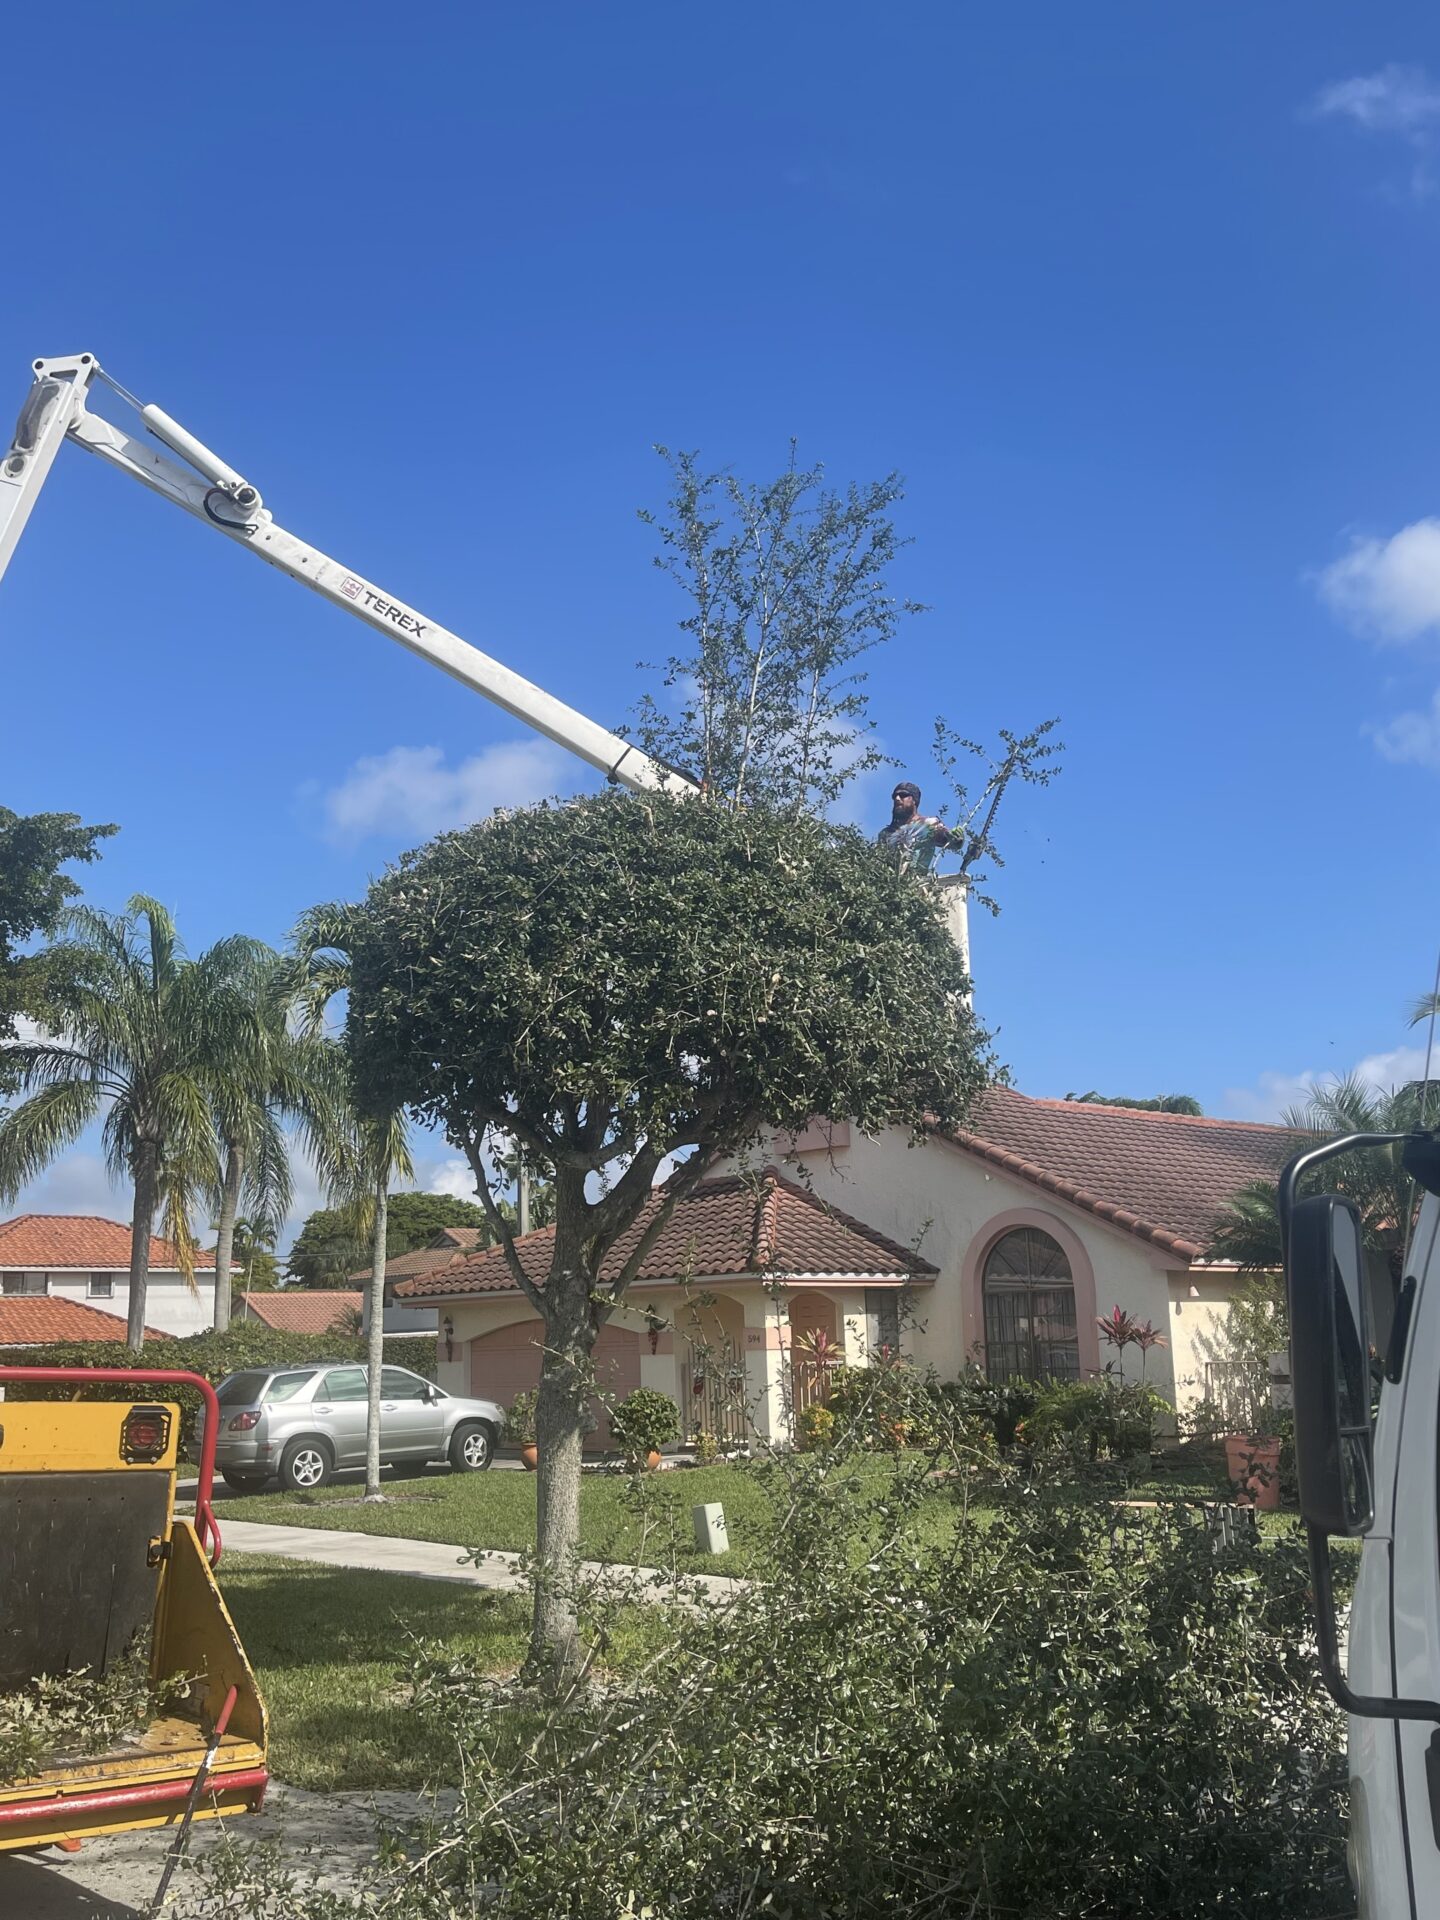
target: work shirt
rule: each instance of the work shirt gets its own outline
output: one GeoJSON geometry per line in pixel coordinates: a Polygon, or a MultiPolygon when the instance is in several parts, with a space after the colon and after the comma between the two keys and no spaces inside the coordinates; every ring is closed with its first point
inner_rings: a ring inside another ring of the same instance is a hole
{"type": "Polygon", "coordinates": [[[886,826],[877,837],[878,843],[895,851],[901,867],[928,873],[938,850],[950,844],[951,835],[937,818],[917,815],[903,824],[886,826]]]}

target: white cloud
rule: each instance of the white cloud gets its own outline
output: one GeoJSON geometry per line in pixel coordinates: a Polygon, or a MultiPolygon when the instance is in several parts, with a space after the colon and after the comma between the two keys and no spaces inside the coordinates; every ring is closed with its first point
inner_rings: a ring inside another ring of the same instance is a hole
{"type": "Polygon", "coordinates": [[[1382,725],[1370,725],[1365,729],[1382,757],[1395,764],[1412,764],[1440,771],[1440,689],[1436,690],[1429,709],[1403,711],[1382,725]]]}
{"type": "MultiPolygon", "coordinates": [[[[1226,1117],[1274,1123],[1280,1121],[1288,1110],[1305,1107],[1311,1085],[1334,1078],[1334,1072],[1311,1069],[1296,1073],[1265,1071],[1251,1087],[1226,1089],[1221,1106],[1226,1117]]],[[[1425,1065],[1425,1048],[1418,1046],[1404,1045],[1363,1058],[1351,1069],[1354,1077],[1383,1093],[1422,1077],[1425,1065]]]]}
{"type": "Polygon", "coordinates": [[[1396,134],[1413,141],[1423,140],[1440,119],[1440,90],[1422,67],[1391,62],[1372,74],[1352,77],[1323,88],[1311,103],[1311,112],[1318,117],[1347,118],[1367,132],[1396,134]]]}
{"type": "Polygon", "coordinates": [[[1405,527],[1387,539],[1357,536],[1349,551],[1315,576],[1320,594],[1335,613],[1355,629],[1379,640],[1403,643],[1440,629],[1440,519],[1425,518],[1405,527]]]}
{"type": "Polygon", "coordinates": [[[458,1156],[435,1164],[427,1168],[417,1168],[417,1173],[423,1182],[423,1191],[463,1199],[475,1204],[479,1203],[473,1173],[467,1161],[458,1156]]]}
{"type": "Polygon", "coordinates": [[[388,838],[423,837],[476,822],[498,807],[526,806],[574,782],[575,762],[557,746],[540,738],[498,744],[450,768],[440,747],[394,747],[385,754],[359,759],[342,781],[323,795],[326,835],[349,843],[375,834],[388,838]]]}

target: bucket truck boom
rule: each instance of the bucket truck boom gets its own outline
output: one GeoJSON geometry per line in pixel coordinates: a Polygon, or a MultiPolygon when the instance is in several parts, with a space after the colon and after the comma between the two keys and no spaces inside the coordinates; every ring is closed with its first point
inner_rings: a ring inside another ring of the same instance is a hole
{"type": "Polygon", "coordinates": [[[277,525],[256,488],[156,405],[143,405],[102,370],[92,354],[35,360],[32,384],[7,453],[0,460],[0,576],[7,565],[61,445],[68,440],[103,459],[335,605],[389,636],[624,786],[637,791],[696,792],[697,782],[657,761],[470,644],[403,600],[277,525]],[[137,411],[141,422],[168,453],[116,427],[86,408],[87,393],[98,380],[137,411]]]}

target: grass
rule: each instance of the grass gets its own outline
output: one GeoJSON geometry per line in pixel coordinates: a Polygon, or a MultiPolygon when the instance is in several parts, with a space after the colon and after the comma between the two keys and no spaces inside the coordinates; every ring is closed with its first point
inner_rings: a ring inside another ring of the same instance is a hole
{"type": "MultiPolygon", "coordinates": [[[[767,1566],[765,1541],[778,1491],[772,1471],[741,1464],[693,1468],[632,1478],[622,1473],[586,1473],[581,1484],[581,1555],[588,1560],[678,1568],[684,1571],[763,1576],[767,1566]],[[724,1557],[704,1554],[695,1543],[690,1509],[708,1501],[723,1504],[731,1547],[724,1557]]],[[[432,1470],[426,1477],[389,1483],[384,1504],[363,1505],[359,1484],[334,1486],[307,1493],[271,1493],[226,1505],[235,1519],[339,1529],[487,1549],[524,1550],[535,1544],[535,1476],[506,1471],[462,1475],[432,1470]]],[[[1216,1484],[1205,1468],[1181,1463],[1132,1485],[1127,1496],[1142,1499],[1172,1494],[1216,1495],[1216,1484]]],[[[960,1510],[953,1484],[940,1480],[915,1517],[916,1540],[939,1539],[953,1530],[960,1510]]],[[[880,1480],[890,1471],[888,1456],[872,1454],[854,1461],[856,1478],[880,1480]]],[[[1094,1501],[1095,1490],[1077,1485],[1076,1501],[1094,1501]]],[[[971,1497],[972,1512],[988,1505],[984,1492],[971,1497]]]]}
{"type": "MultiPolygon", "coordinates": [[[[760,1475],[747,1468],[716,1466],[648,1475],[638,1485],[625,1473],[588,1473],[582,1478],[580,1551],[584,1559],[739,1574],[764,1571],[759,1548],[772,1506],[760,1475]],[[693,1505],[717,1501],[724,1505],[732,1551],[720,1558],[700,1553],[695,1544],[691,1514],[693,1505]]],[[[333,1486],[307,1493],[272,1493],[227,1503],[221,1518],[343,1529],[471,1547],[522,1551],[535,1545],[536,1477],[506,1470],[463,1475],[434,1470],[424,1477],[387,1483],[384,1504],[364,1506],[359,1484],[333,1486]]]]}
{"type": "MultiPolygon", "coordinates": [[[[271,1720],[270,1766],[279,1779],[312,1790],[421,1789],[445,1763],[409,1707],[406,1677],[410,1660],[422,1642],[443,1642],[447,1656],[472,1658],[485,1672],[512,1673],[525,1657],[529,1624],[529,1597],[386,1573],[373,1573],[236,1552],[226,1554],[220,1574],[224,1596],[269,1707],[271,1720]]],[[[636,1607],[616,1617],[605,1664],[620,1669],[647,1652],[665,1626],[661,1610],[636,1607]]]]}

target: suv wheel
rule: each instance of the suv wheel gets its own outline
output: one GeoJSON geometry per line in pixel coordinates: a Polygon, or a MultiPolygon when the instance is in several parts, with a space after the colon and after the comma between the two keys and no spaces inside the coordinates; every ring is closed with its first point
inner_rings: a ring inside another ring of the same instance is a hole
{"type": "Polygon", "coordinates": [[[449,1457],[453,1470],[466,1472],[483,1470],[491,1466],[494,1450],[494,1436],[489,1426],[476,1422],[459,1426],[450,1442],[449,1457]]]}
{"type": "Polygon", "coordinates": [[[268,1476],[260,1473],[221,1469],[224,1483],[233,1491],[242,1494],[257,1493],[263,1488],[268,1476]]]}
{"type": "Polygon", "coordinates": [[[321,1487],[330,1479],[333,1469],[333,1461],[327,1446],[323,1441],[313,1437],[294,1440],[285,1448],[280,1462],[279,1477],[282,1487],[296,1491],[307,1491],[321,1487]]]}

